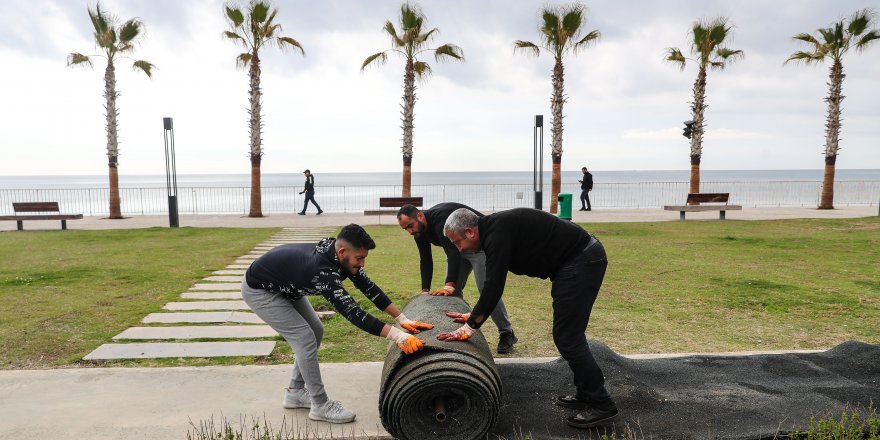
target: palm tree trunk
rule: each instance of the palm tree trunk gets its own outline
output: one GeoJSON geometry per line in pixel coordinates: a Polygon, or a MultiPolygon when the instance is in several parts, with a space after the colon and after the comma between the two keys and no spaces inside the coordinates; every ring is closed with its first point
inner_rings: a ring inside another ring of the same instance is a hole
{"type": "Polygon", "coordinates": [[[123,218],[121,212],[121,202],[119,194],[118,177],[118,127],[117,122],[118,112],[116,108],[116,101],[118,94],[116,91],[115,68],[112,59],[108,59],[107,66],[105,70],[105,86],[104,95],[105,99],[107,143],[107,149],[109,173],[109,219],[119,219],[123,218]]]}
{"type": "Polygon", "coordinates": [[[404,87],[402,110],[403,146],[402,145],[403,161],[402,197],[411,197],[411,165],[413,153],[413,133],[414,107],[416,99],[415,90],[415,72],[412,58],[407,59],[405,68],[404,87]]]}
{"type": "Polygon", "coordinates": [[[839,137],[841,126],[841,103],[844,98],[842,94],[842,82],[845,76],[841,62],[837,59],[830,69],[829,94],[825,100],[828,104],[828,109],[826,125],[825,168],[819,209],[833,209],[833,192],[836,161],[839,148],[839,137]]]}
{"type": "Polygon", "coordinates": [[[692,120],[693,120],[690,155],[691,159],[691,164],[690,193],[700,193],[700,166],[702,150],[702,144],[704,129],[705,94],[706,88],[706,80],[707,76],[705,67],[701,67],[693,87],[694,97],[694,101],[692,107],[692,120]]]}
{"type": "Polygon", "coordinates": [[[259,54],[257,50],[253,50],[249,73],[250,81],[249,99],[250,105],[249,115],[250,145],[251,179],[250,211],[248,217],[262,217],[261,203],[260,168],[262,155],[261,136],[262,123],[261,122],[261,100],[260,77],[261,72],[259,54]]]}
{"type": "Polygon", "coordinates": [[[551,112],[553,116],[551,131],[552,136],[551,147],[551,153],[553,165],[553,169],[551,182],[550,213],[556,213],[558,208],[558,196],[561,186],[561,168],[562,152],[563,124],[563,108],[565,100],[564,93],[564,68],[561,59],[557,57],[554,67],[552,77],[553,94],[551,100],[551,112]]]}

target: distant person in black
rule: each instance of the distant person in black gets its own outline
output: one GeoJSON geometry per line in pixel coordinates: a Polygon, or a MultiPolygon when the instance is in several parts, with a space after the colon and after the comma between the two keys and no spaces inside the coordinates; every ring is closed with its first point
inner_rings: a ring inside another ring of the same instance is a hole
{"type": "Polygon", "coordinates": [[[449,216],[444,227],[445,235],[462,253],[484,251],[486,256],[487,276],[480,297],[463,326],[452,332],[440,333],[437,338],[444,341],[467,340],[482,325],[502,296],[508,271],[516,274],[552,280],[551,294],[553,310],[552,334],[555,345],[572,370],[577,394],[558,396],[556,405],[584,411],[567,418],[567,424],[579,428],[589,428],[606,424],[618,415],[617,407],[604,386],[604,375],[591,354],[585,334],[592,308],[604,278],[608,262],[603,244],[578,225],[542,211],[528,208],[517,208],[480,217],[467,209],[458,209],[449,216]]]}
{"type": "Polygon", "coordinates": [[[591,206],[589,197],[589,193],[593,187],[593,178],[591,173],[589,173],[586,167],[582,167],[583,179],[578,181],[582,184],[581,185],[582,193],[581,191],[580,199],[582,203],[582,207],[579,211],[591,211],[591,206]]]}
{"type": "Polygon", "coordinates": [[[317,243],[288,244],[275,247],[254,261],[245,274],[241,289],[243,299],[256,315],[278,332],[291,346],[295,360],[291,379],[282,403],[285,408],[310,408],[309,418],[334,423],[347,423],[355,420],[355,414],[327,396],[320,373],[317,354],[323,335],[323,325],[306,296],[320,295],[329,301],[340,315],[365,332],[391,340],[406,354],[411,354],[423,348],[425,341],[394,327],[384,323],[362,309],[357,302],[343,287],[343,280],[348,279],[379,309],[391,316],[408,332],[415,333],[433,328],[432,325],[410,320],[403,315],[378,286],[368,278],[363,268],[369,251],[375,247],[375,243],[360,225],[351,224],[342,228],[337,238],[326,238],[317,243]]]}
{"type": "MultiPolygon", "coordinates": [[[[482,217],[481,213],[465,205],[458,203],[441,203],[429,209],[421,211],[413,205],[406,205],[400,208],[397,215],[399,225],[414,237],[420,256],[421,287],[423,292],[433,295],[463,297],[463,290],[470,274],[473,271],[479,293],[483,290],[486,271],[486,260],[483,252],[461,254],[444,234],[443,227],[450,214],[459,208],[465,208],[482,217]],[[442,247],[447,258],[445,285],[437,290],[431,290],[431,283],[433,275],[433,258],[431,245],[442,247]]],[[[497,350],[498,354],[509,354],[518,340],[513,331],[507,311],[503,301],[499,301],[497,306],[490,315],[499,330],[499,339],[497,350]]]]}
{"type": "Polygon", "coordinates": [[[309,169],[307,169],[303,172],[306,178],[304,186],[304,190],[298,194],[305,194],[305,199],[303,208],[299,215],[305,215],[309,201],[313,203],[318,210],[317,215],[324,213],[320,207],[317,203],[314,198],[314,176],[311,174],[309,169]]]}

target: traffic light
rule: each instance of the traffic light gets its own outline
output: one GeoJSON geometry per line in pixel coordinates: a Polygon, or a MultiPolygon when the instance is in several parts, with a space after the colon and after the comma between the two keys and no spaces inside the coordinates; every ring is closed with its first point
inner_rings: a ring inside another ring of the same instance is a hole
{"type": "Polygon", "coordinates": [[[684,136],[689,139],[691,139],[692,135],[694,121],[692,120],[687,120],[689,121],[684,121],[684,125],[685,125],[683,132],[683,136],[684,136]]]}

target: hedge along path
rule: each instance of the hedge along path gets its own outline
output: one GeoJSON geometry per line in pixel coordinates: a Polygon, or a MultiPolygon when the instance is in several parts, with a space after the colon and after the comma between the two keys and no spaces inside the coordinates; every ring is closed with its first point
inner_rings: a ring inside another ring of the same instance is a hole
{"type": "MultiPolygon", "coordinates": [[[[241,299],[240,284],[249,263],[276,245],[292,243],[312,243],[334,234],[336,227],[317,227],[313,228],[286,228],[249,252],[224,269],[216,271],[180,295],[181,301],[170,302],[163,306],[163,312],[151,313],[142,320],[143,326],[132,327],[113,337],[114,342],[103,344],[83,358],[84,360],[155,359],[161,358],[267,356],[274,350],[277,333],[256,316],[241,299]],[[184,342],[189,339],[218,339],[210,342],[184,342]]],[[[333,316],[336,312],[322,311],[317,313],[323,320],[333,316]]]]}

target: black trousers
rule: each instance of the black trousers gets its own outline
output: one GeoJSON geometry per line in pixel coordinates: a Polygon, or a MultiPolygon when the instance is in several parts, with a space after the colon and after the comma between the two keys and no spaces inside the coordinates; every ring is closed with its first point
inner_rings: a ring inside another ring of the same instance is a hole
{"type": "Polygon", "coordinates": [[[563,265],[552,279],[551,295],[553,300],[553,340],[563,359],[567,361],[573,373],[578,398],[599,409],[610,409],[615,405],[605,387],[603,373],[591,353],[585,334],[593,305],[602,284],[608,263],[604,247],[597,241],[563,265]]]}
{"type": "Polygon", "coordinates": [[[580,200],[582,203],[582,209],[591,209],[590,201],[589,196],[589,190],[585,189],[583,189],[581,194],[580,196],[580,200]]]}
{"type": "Polygon", "coordinates": [[[314,191],[306,191],[305,194],[305,198],[304,205],[302,210],[303,214],[306,210],[309,202],[310,200],[318,210],[318,211],[322,211],[320,207],[317,203],[314,198],[314,191]]]}

